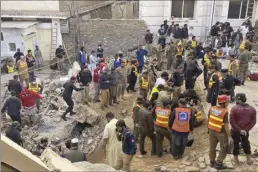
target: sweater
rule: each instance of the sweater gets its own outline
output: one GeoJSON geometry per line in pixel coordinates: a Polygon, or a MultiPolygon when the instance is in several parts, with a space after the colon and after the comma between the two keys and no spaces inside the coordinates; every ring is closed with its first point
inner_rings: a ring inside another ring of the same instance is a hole
{"type": "Polygon", "coordinates": [[[32,107],[36,105],[35,98],[39,98],[42,99],[42,97],[37,93],[30,90],[28,90],[25,88],[24,87],[21,93],[20,92],[20,97],[21,103],[23,107],[32,107]]]}
{"type": "Polygon", "coordinates": [[[19,116],[20,114],[21,105],[20,101],[17,97],[13,96],[9,98],[8,98],[4,104],[3,108],[2,108],[1,112],[4,113],[7,108],[7,114],[10,116],[19,116]]]}

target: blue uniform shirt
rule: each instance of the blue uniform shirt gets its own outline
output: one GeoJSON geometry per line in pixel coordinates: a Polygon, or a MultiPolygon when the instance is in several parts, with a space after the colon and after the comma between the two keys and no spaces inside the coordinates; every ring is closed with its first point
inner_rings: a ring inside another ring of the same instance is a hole
{"type": "Polygon", "coordinates": [[[133,133],[126,127],[124,131],[123,130],[122,143],[122,147],[123,153],[127,154],[128,155],[135,155],[136,153],[137,147],[135,142],[133,133]]]}

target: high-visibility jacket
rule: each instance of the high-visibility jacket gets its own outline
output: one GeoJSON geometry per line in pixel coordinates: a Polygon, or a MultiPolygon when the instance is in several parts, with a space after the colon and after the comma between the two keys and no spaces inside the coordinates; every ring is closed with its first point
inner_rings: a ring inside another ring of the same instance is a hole
{"type": "Polygon", "coordinates": [[[208,123],[208,128],[212,130],[217,132],[221,132],[222,126],[224,125],[223,121],[225,116],[227,112],[228,111],[224,108],[219,107],[215,106],[213,106],[212,108],[211,106],[210,113],[208,123]]]}
{"type": "Polygon", "coordinates": [[[8,74],[15,72],[14,71],[14,66],[8,66],[7,64],[8,74]]]}
{"type": "Polygon", "coordinates": [[[172,111],[168,108],[158,107],[156,107],[155,112],[156,116],[155,125],[166,128],[168,128],[168,123],[171,112],[172,111]]]}
{"type": "Polygon", "coordinates": [[[144,89],[148,89],[149,83],[149,78],[145,79],[147,78],[142,77],[141,80],[142,81],[141,84],[141,88],[144,89]]]}
{"type": "Polygon", "coordinates": [[[236,63],[237,69],[239,68],[239,64],[235,61],[233,61],[229,63],[228,69],[228,73],[231,74],[232,74],[232,64],[235,63],[236,63]]]}
{"type": "Polygon", "coordinates": [[[201,111],[197,111],[196,115],[195,113],[196,120],[197,122],[201,122],[202,120],[202,115],[201,111]]]}
{"type": "Polygon", "coordinates": [[[189,122],[191,117],[191,110],[188,108],[176,108],[175,117],[172,127],[172,129],[178,132],[189,132],[190,130],[190,126],[189,122]]]}
{"type": "Polygon", "coordinates": [[[224,54],[222,50],[217,50],[216,53],[217,58],[218,57],[222,57],[224,54]]]}
{"type": "Polygon", "coordinates": [[[197,44],[197,42],[192,40],[191,42],[191,46],[192,48],[196,48],[197,44]]]}
{"type": "Polygon", "coordinates": [[[37,82],[35,85],[34,85],[30,83],[29,86],[29,90],[30,90],[37,93],[39,92],[39,86],[37,82]]]}
{"type": "Polygon", "coordinates": [[[132,69],[133,71],[132,71],[136,77],[138,74],[137,67],[133,65],[132,64],[132,69]],[[133,70],[133,69],[134,69],[135,70],[133,70]]]}
{"type": "Polygon", "coordinates": [[[204,57],[204,63],[205,65],[209,65],[210,63],[210,59],[209,59],[207,54],[205,54],[204,57]]]}
{"type": "Polygon", "coordinates": [[[23,70],[27,69],[27,63],[22,61],[20,61],[19,66],[20,69],[23,70]]]}
{"type": "Polygon", "coordinates": [[[156,87],[155,85],[152,89],[149,99],[149,101],[152,97],[153,93],[159,92],[157,85],[156,87]]]}
{"type": "Polygon", "coordinates": [[[178,56],[182,56],[183,54],[183,48],[182,47],[180,48],[177,47],[177,54],[178,56]]]}
{"type": "Polygon", "coordinates": [[[241,41],[243,42],[239,45],[239,49],[244,50],[245,48],[246,41],[241,41]]]}
{"type": "Polygon", "coordinates": [[[219,81],[220,80],[223,78],[221,77],[219,72],[214,72],[210,77],[208,87],[211,88],[215,82],[212,78],[213,78],[214,75],[217,75],[219,77],[219,81]]]}

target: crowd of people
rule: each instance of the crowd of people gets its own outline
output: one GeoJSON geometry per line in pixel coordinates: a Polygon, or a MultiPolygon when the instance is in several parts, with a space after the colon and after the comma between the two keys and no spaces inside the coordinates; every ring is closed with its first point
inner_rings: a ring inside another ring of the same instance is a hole
{"type": "MultiPolygon", "coordinates": [[[[134,128],[132,132],[124,121],[116,119],[114,113],[109,112],[105,115],[108,123],[105,127],[101,145],[106,151],[107,164],[117,169],[121,169],[125,171],[130,171],[131,162],[137,151],[137,143],[139,143],[139,152],[142,156],[147,154],[145,147],[145,138],[149,137],[152,143],[151,155],[161,158],[164,153],[170,153],[175,160],[182,159],[186,147],[191,147],[194,141],[193,136],[194,128],[202,125],[204,115],[199,108],[202,102],[194,89],[197,78],[203,73],[205,89],[207,93],[206,100],[211,106],[208,112],[208,123],[210,146],[210,166],[219,170],[226,168],[223,162],[228,152],[229,144],[234,144],[233,154],[235,163],[239,164],[238,156],[239,152],[239,143],[240,141],[247,157],[247,163],[251,165],[251,148],[248,140],[249,132],[256,123],[256,110],[247,103],[247,96],[243,93],[234,94],[235,86],[244,85],[247,78],[248,64],[252,58],[251,48],[252,40],[247,31],[252,29],[249,19],[235,34],[229,23],[216,23],[211,29],[212,42],[204,48],[202,43],[197,41],[195,35],[189,40],[187,25],[180,29],[177,23],[168,26],[166,20],[159,30],[159,37],[157,49],[153,44],[153,35],[148,29],[145,36],[146,48],[140,45],[132,58],[125,58],[120,50],[109,62],[104,56],[104,50],[100,44],[96,52],[93,50],[89,57],[83,46],[78,53],[77,60],[82,69],[77,76],[72,76],[64,85],[63,98],[68,107],[61,117],[66,122],[66,114],[74,115],[72,95],[73,91],[81,91],[84,105],[90,106],[89,87],[92,82],[94,89],[93,103],[100,102],[102,111],[110,106],[119,106],[120,102],[126,99],[125,92],[137,94],[137,99],[132,111],[132,117],[134,124],[134,128]],[[222,69],[221,58],[228,58],[230,62],[227,69],[222,69]],[[216,149],[218,142],[221,145],[219,155],[216,160],[216,149]],[[236,104],[229,113],[227,108],[230,102],[236,104]],[[163,145],[164,137],[169,141],[169,145],[166,149],[163,145]],[[202,59],[203,69],[197,62],[198,58],[202,59]],[[75,82],[80,82],[80,87],[75,87],[75,82]],[[167,37],[173,38],[167,44],[167,37]],[[232,51],[224,48],[233,47],[232,51]]],[[[21,107],[20,100],[27,114],[31,116],[39,109],[37,105],[38,99],[42,99],[39,93],[43,88],[33,80],[34,74],[21,78],[21,71],[25,71],[23,67],[31,67],[33,57],[29,51],[25,59],[21,54],[17,62],[17,66],[20,73],[20,83],[17,74],[9,85],[9,89],[12,93],[12,97],[8,99],[2,109],[2,114],[6,109],[13,121],[18,121],[10,127],[8,137],[12,139],[12,131],[19,132],[19,125],[22,121],[18,118],[21,107]],[[30,77],[31,84],[27,83],[28,88],[22,88],[23,81],[27,82],[30,77]]],[[[84,153],[78,150],[78,139],[74,137],[71,141],[72,149],[62,156],[67,158],[72,162],[85,161],[86,157],[84,153]]],[[[57,58],[63,58],[64,52],[60,46],[57,52],[57,58]],[[62,57],[58,57],[61,53],[62,57]]],[[[47,140],[43,140],[40,146],[45,145],[47,140]]],[[[15,142],[21,144],[20,136],[15,142]]]]}

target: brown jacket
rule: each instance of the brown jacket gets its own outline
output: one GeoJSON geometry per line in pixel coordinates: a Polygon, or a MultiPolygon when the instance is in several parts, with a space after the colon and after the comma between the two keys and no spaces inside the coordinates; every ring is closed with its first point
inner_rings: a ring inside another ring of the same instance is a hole
{"type": "Polygon", "coordinates": [[[154,130],[154,121],[151,111],[150,111],[144,107],[140,109],[139,114],[139,125],[140,133],[147,133],[152,132],[153,134],[154,130]]]}

